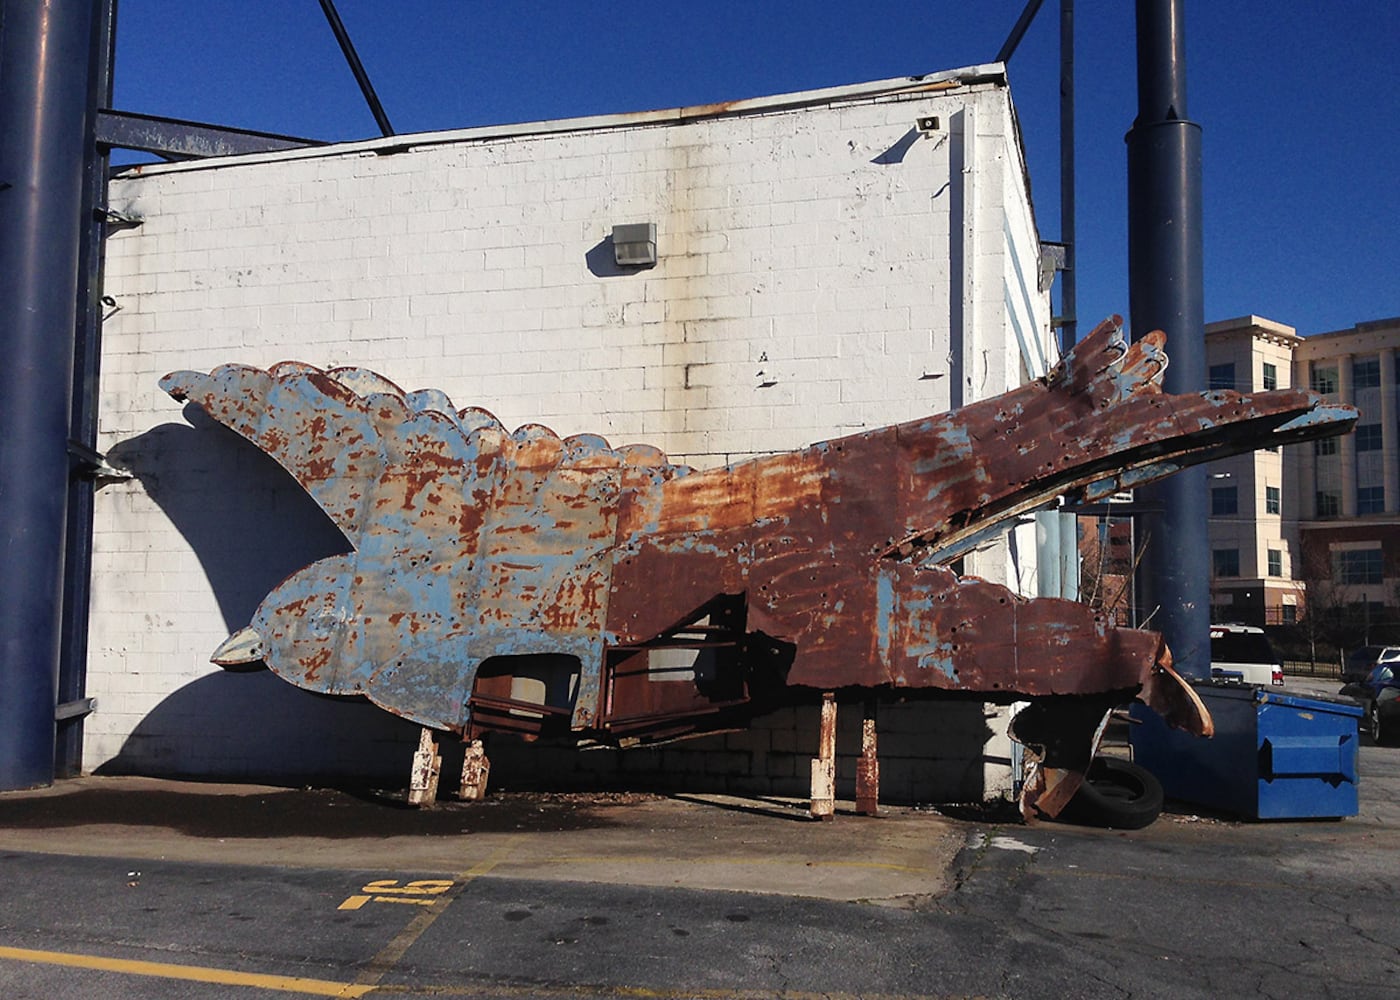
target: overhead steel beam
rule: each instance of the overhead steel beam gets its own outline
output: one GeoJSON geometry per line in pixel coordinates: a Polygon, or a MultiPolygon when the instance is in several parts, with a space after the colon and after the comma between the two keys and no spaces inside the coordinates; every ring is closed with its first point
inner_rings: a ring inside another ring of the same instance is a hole
{"type": "Polygon", "coordinates": [[[99,146],[145,151],[176,159],[193,159],[267,152],[323,145],[321,141],[289,136],[107,109],[98,112],[95,140],[99,146]]]}
{"type": "Polygon", "coordinates": [[[393,136],[395,132],[379,99],[332,0],[320,0],[322,9],[352,72],[383,136],[393,136]]]}
{"type": "Polygon", "coordinates": [[[1004,63],[1008,62],[1033,21],[1042,4],[1043,0],[1028,0],[1011,32],[995,58],[995,62],[1004,63]]]}

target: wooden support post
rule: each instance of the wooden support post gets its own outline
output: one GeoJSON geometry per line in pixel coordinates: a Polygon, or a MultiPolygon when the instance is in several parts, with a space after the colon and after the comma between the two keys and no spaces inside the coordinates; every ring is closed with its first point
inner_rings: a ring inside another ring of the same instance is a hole
{"type": "Polygon", "coordinates": [[[811,759],[811,799],[810,810],[812,817],[829,822],[834,816],[835,792],[835,758],[837,709],[834,692],[827,692],[822,695],[819,736],[818,757],[811,759]]]}
{"type": "Polygon", "coordinates": [[[879,782],[879,770],[877,740],[877,702],[873,699],[867,699],[864,705],[864,714],[862,726],[861,753],[856,766],[856,812],[860,815],[874,816],[878,814],[879,782]]]}
{"type": "Polygon", "coordinates": [[[459,794],[460,799],[467,801],[475,801],[484,798],[489,776],[490,762],[485,753],[483,741],[479,738],[468,742],[464,755],[462,777],[459,794]]]}
{"type": "Polygon", "coordinates": [[[435,805],[441,766],[441,758],[431,729],[425,727],[421,730],[419,747],[414,755],[408,794],[408,805],[424,808],[431,808],[435,805]]]}

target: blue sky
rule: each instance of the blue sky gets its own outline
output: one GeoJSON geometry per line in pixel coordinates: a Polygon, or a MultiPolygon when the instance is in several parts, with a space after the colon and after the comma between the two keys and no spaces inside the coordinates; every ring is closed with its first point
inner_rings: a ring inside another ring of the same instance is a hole
{"type": "MultiPolygon", "coordinates": [[[[992,60],[1025,4],[1020,0],[924,0],[673,2],[446,0],[338,0],[337,6],[397,132],[414,132],[698,104],[938,71],[992,60]]],[[[1206,319],[1257,313],[1314,334],[1400,314],[1400,77],[1393,65],[1400,38],[1400,4],[1389,0],[1332,0],[1321,2],[1186,0],[1189,115],[1203,126],[1206,319]]],[[[120,109],[334,140],[365,138],[379,133],[315,0],[120,0],[115,106],[120,109]]],[[[1122,140],[1136,112],[1133,4],[1125,0],[1078,0],[1077,9],[1079,308],[1082,329],[1111,312],[1127,313],[1125,148],[1122,140]]],[[[1048,0],[1008,68],[1025,138],[1042,238],[1058,238],[1058,2],[1048,0]]]]}

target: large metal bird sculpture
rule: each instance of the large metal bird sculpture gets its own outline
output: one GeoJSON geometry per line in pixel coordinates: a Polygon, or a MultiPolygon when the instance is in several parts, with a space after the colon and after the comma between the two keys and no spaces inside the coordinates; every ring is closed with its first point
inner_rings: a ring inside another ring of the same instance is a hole
{"type": "Polygon", "coordinates": [[[1106,710],[1138,696],[1180,726],[1206,733],[1210,720],[1156,632],[1118,628],[1087,605],[1056,599],[1026,599],[999,585],[957,574],[946,566],[1012,517],[1065,495],[1093,500],[1223,455],[1344,432],[1357,414],[1302,390],[1166,394],[1158,384],[1167,361],[1160,332],[1126,345],[1116,316],[1085,338],[1044,378],[962,409],[701,472],[675,465],[651,446],[614,447],[590,434],[563,439],[538,424],[509,432],[481,408],[456,409],[441,391],[407,392],[368,370],[283,362],[266,371],[238,365],[166,375],[161,386],[178,400],[188,400],[274,457],[324,509],[354,548],[301,569],[266,596],[249,626],[229,638],[213,656],[224,666],[261,661],[293,684],[325,694],[358,695],[423,726],[474,738],[485,732],[552,733],[616,747],[740,726],[759,713],[829,691],[1029,701],[1014,730],[1041,765],[1022,800],[1025,811],[1053,815],[1078,785],[1106,710]]]}

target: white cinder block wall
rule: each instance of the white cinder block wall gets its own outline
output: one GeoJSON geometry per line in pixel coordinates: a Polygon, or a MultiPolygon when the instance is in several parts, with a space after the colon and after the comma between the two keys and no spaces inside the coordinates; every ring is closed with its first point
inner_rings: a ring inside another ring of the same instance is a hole
{"type": "MultiPolygon", "coordinates": [[[[228,675],[209,665],[208,655],[285,575],[346,544],[289,477],[247,443],[161,394],[156,381],[169,370],[239,362],[264,367],[282,359],[373,368],[407,388],[440,387],[459,405],[485,405],[508,427],[541,421],[560,433],[599,432],[615,444],[644,440],[699,468],[896,422],[1003,391],[1046,369],[1049,298],[1037,288],[1038,242],[1010,98],[998,66],[709,108],[416,136],[282,153],[135,168],[110,182],[110,207],[143,222],[108,238],[105,292],[116,302],[104,328],[101,447],[136,478],[101,488],[97,501],[88,688],[100,706],[86,724],[86,766],[96,769],[220,776],[402,776],[416,733],[377,708],[309,695],[269,675],[228,675]],[[656,222],[660,262],[649,270],[618,270],[606,240],[614,223],[656,222]],[[915,121],[931,115],[939,127],[920,133],[915,121]]],[[[655,780],[658,768],[693,787],[803,787],[817,727],[788,712],[746,733],[635,755],[566,755],[548,766],[605,780],[655,780]]],[[[906,798],[970,798],[1006,786],[1008,746],[988,748],[981,706],[906,708],[892,715],[883,766],[887,792],[906,798]]],[[[970,570],[1007,582],[1035,580],[1032,535],[969,557],[970,570]]],[[[532,780],[526,754],[496,774],[532,780]]]]}

